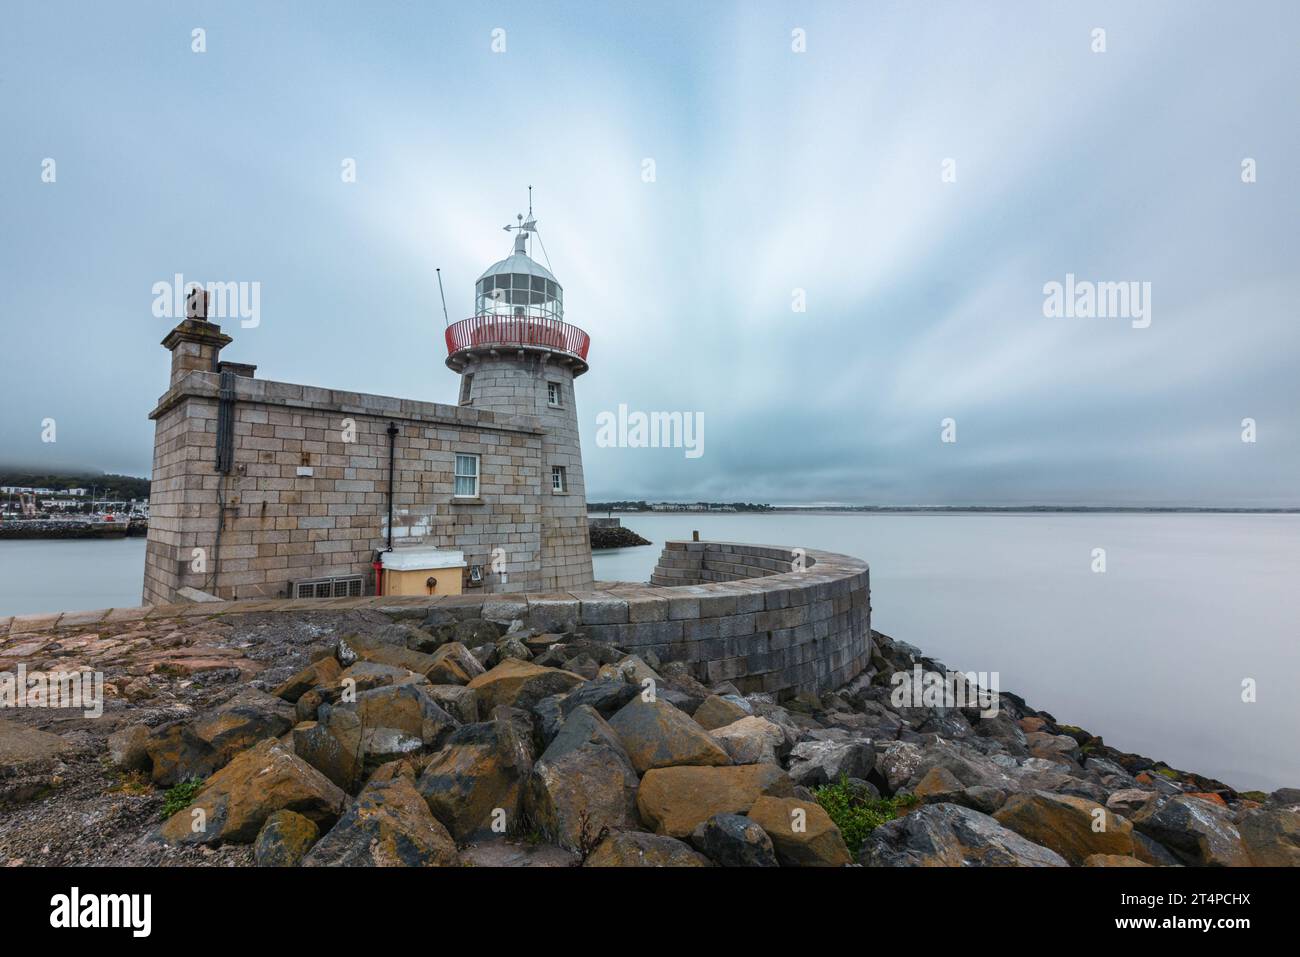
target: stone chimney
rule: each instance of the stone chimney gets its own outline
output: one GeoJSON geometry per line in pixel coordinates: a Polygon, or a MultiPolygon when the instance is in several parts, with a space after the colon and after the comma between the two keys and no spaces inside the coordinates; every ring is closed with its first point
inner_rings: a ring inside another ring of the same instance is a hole
{"type": "Polygon", "coordinates": [[[172,353],[170,387],[173,388],[191,371],[217,372],[220,350],[232,341],[231,337],[222,333],[220,327],[206,320],[208,294],[195,288],[186,298],[186,316],[160,343],[172,353]]]}

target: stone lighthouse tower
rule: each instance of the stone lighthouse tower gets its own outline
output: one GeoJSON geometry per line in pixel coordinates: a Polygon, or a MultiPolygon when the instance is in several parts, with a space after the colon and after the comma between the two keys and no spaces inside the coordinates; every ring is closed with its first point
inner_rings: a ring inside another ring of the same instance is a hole
{"type": "Polygon", "coordinates": [[[589,335],[564,321],[563,289],[551,271],[532,258],[529,248],[537,235],[537,223],[530,212],[505,230],[515,232],[511,255],[489,267],[475,283],[475,315],[447,327],[448,367],[461,374],[460,404],[482,410],[539,417],[545,430],[538,493],[541,587],[548,591],[591,586],[593,575],[574,381],[588,369],[589,335]]]}

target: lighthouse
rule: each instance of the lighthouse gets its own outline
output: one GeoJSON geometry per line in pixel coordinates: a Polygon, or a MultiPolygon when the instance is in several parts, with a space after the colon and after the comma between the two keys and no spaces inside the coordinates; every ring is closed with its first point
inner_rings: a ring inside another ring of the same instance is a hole
{"type": "Polygon", "coordinates": [[[514,233],[511,254],[487,268],[474,285],[475,314],[446,328],[447,366],[461,375],[460,404],[478,410],[537,417],[543,429],[542,454],[536,510],[541,554],[537,556],[542,590],[557,591],[591,586],[593,574],[574,381],[588,370],[589,335],[565,321],[563,288],[553,273],[534,258],[531,247],[536,243],[546,257],[530,204],[529,212],[504,230],[514,233]]]}

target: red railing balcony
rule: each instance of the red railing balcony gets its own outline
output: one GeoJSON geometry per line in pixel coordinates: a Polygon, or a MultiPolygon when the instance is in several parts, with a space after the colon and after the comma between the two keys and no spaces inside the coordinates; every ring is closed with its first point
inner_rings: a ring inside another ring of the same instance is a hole
{"type": "Polygon", "coordinates": [[[591,339],[582,329],[559,320],[527,316],[479,315],[454,323],[446,328],[445,337],[449,357],[465,350],[520,347],[539,348],[575,356],[585,363],[591,339]]]}

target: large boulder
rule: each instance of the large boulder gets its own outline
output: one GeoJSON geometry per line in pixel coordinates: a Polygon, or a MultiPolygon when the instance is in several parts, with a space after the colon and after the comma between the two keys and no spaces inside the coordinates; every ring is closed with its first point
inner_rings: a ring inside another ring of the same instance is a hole
{"type": "Polygon", "coordinates": [[[495,649],[495,657],[494,664],[507,658],[515,658],[526,661],[533,660],[534,654],[520,638],[509,635],[497,642],[495,649]]]}
{"type": "Polygon", "coordinates": [[[195,796],[190,807],[177,812],[161,825],[156,835],[166,842],[194,844],[248,843],[254,840],[267,818],[276,811],[284,809],[295,811],[322,826],[332,825],[342,812],[347,799],[344,792],[316,769],[292,753],[287,746],[274,739],[267,739],[238,755],[209,779],[195,796]]]}
{"type": "Polygon", "coordinates": [[[421,675],[425,675],[434,670],[437,663],[433,655],[410,650],[402,645],[391,644],[375,638],[352,635],[340,641],[337,654],[341,663],[346,667],[350,667],[357,660],[366,661],[403,669],[421,675]]]}
{"type": "Polygon", "coordinates": [[[152,767],[148,752],[148,744],[150,737],[150,729],[144,725],[132,725],[114,732],[107,737],[109,757],[114,766],[127,771],[147,771],[152,767]]]}
{"type": "Polygon", "coordinates": [[[354,712],[336,711],[330,715],[330,723],[311,721],[301,722],[292,729],[293,752],[345,791],[354,792],[363,780],[365,767],[360,723],[354,712]]]}
{"type": "Polygon", "coordinates": [[[638,695],[615,714],[609,723],[621,741],[639,774],[653,769],[685,765],[700,766],[718,766],[732,763],[730,757],[720,744],[689,716],[674,706],[659,698],[649,701],[638,695]]]}
{"type": "Polygon", "coordinates": [[[1005,751],[1013,756],[1022,757],[1028,754],[1028,747],[1025,733],[1008,713],[1000,711],[995,715],[988,717],[980,717],[973,725],[974,736],[993,740],[1005,751]]]}
{"type": "MultiPolygon", "coordinates": [[[[1015,759],[1003,754],[986,755],[969,744],[938,739],[920,748],[910,777],[901,786],[911,789],[932,769],[938,767],[948,772],[965,787],[990,787],[1005,791],[1039,788],[1055,790],[1054,785],[1073,780],[1053,761],[1031,758],[1018,765],[1015,759]]],[[[892,751],[904,752],[894,744],[877,761],[883,763],[892,751]]],[[[910,762],[903,760],[898,762],[897,771],[903,770],[910,762]]]]}
{"type": "Polygon", "coordinates": [[[258,866],[283,867],[294,867],[299,865],[306,854],[319,838],[320,832],[316,823],[302,815],[288,810],[279,810],[270,815],[260,830],[254,844],[254,859],[258,866]]]}
{"type": "Polygon", "coordinates": [[[1251,860],[1238,830],[1220,807],[1201,799],[1182,795],[1150,802],[1135,814],[1132,820],[1133,826],[1172,852],[1186,864],[1200,866],[1249,866],[1251,860]]]}
{"type": "Polygon", "coordinates": [[[734,764],[776,764],[786,742],[786,734],[779,726],[765,718],[754,716],[747,716],[732,723],[711,731],[711,736],[725,749],[734,764]]]}
{"type": "Polygon", "coordinates": [[[615,830],[633,827],[638,823],[636,804],[638,778],[631,761],[615,732],[591,706],[583,705],[571,715],[535,764],[528,784],[527,805],[530,820],[550,839],[566,848],[577,849],[590,845],[603,829],[615,830]]]}
{"type": "Polygon", "coordinates": [[[334,827],[320,839],[303,860],[303,866],[403,866],[407,867],[456,866],[459,862],[454,841],[443,826],[431,813],[425,801],[416,788],[409,773],[395,773],[386,777],[377,775],[364,789],[334,827]]]}
{"type": "Polygon", "coordinates": [[[965,786],[951,772],[941,767],[931,767],[912,789],[913,796],[926,803],[945,803],[946,798],[950,795],[961,791],[965,786]]]}
{"type": "Polygon", "coordinates": [[[356,694],[354,701],[342,701],[321,710],[331,728],[351,726],[340,712],[350,712],[355,715],[360,727],[362,749],[367,767],[372,768],[423,749],[439,747],[459,724],[425,692],[426,683],[386,685],[356,694]]]}
{"type": "Polygon", "coordinates": [[[11,721],[0,720],[0,807],[32,800],[58,786],[63,759],[73,750],[73,746],[58,735],[27,727],[11,721]]]}
{"type": "Polygon", "coordinates": [[[67,752],[71,750],[71,746],[58,735],[26,727],[13,722],[0,720],[0,767],[5,769],[43,766],[57,761],[67,752]]]}
{"type": "Polygon", "coordinates": [[[709,859],[693,849],[687,844],[674,838],[634,831],[619,831],[608,835],[588,857],[584,866],[589,867],[707,867],[712,865],[709,859]]]}
{"type": "Polygon", "coordinates": [[[643,777],[636,798],[637,809],[643,822],[658,833],[678,837],[690,836],[697,826],[717,814],[745,814],[760,796],[792,796],[794,782],[776,765],[757,764],[733,766],[679,766],[649,770],[643,777]]]}
{"type": "MultiPolygon", "coordinates": [[[[494,643],[501,638],[505,630],[504,626],[497,622],[474,618],[457,621],[425,621],[422,626],[430,636],[428,645],[435,647],[450,642],[460,643],[468,647],[473,647],[483,644],[494,643]]],[[[429,650],[425,646],[420,650],[429,650]]]]}
{"type": "Polygon", "coordinates": [[[584,704],[592,707],[603,717],[607,719],[640,693],[638,689],[618,677],[589,680],[565,694],[552,695],[539,701],[532,709],[537,722],[537,729],[542,748],[547,747],[569,716],[584,704]]]}
{"type": "Polygon", "coordinates": [[[922,749],[914,743],[899,741],[888,742],[877,756],[875,764],[890,793],[895,793],[917,774],[921,767],[923,759],[922,749]]]}
{"type": "Polygon", "coordinates": [[[852,858],[839,829],[820,805],[791,798],[779,798],[764,796],[757,799],[747,813],[749,818],[760,825],[772,841],[780,865],[802,867],[837,867],[852,864],[852,858]]]}
{"type": "Polygon", "coordinates": [[[496,833],[518,832],[522,821],[524,789],[533,765],[531,743],[515,723],[507,720],[494,720],[463,726],[455,731],[440,750],[430,758],[417,786],[433,814],[459,843],[496,833]]]}
{"type": "Polygon", "coordinates": [[[875,752],[871,741],[864,739],[842,741],[826,740],[805,741],[795,745],[790,754],[788,769],[791,778],[798,784],[809,787],[833,783],[843,778],[866,779],[875,764],[875,752]]]}
{"type": "Polygon", "coordinates": [[[1081,865],[1085,858],[1094,855],[1133,855],[1132,823],[1092,801],[1079,797],[1040,791],[1010,795],[1004,804],[993,816],[998,822],[1031,841],[1054,850],[1075,866],[1081,865]]]}
{"type": "Polygon", "coordinates": [[[442,708],[462,724],[471,724],[479,721],[477,691],[460,685],[444,685],[434,684],[425,687],[425,693],[442,708]]]}
{"type": "Polygon", "coordinates": [[[325,700],[331,702],[365,691],[384,686],[407,682],[415,673],[406,668],[370,661],[358,661],[343,670],[335,681],[314,691],[326,691],[325,700]]]}
{"type": "Polygon", "coordinates": [[[779,865],[772,841],[760,824],[744,815],[726,813],[715,815],[698,826],[692,833],[691,842],[695,847],[718,865],[732,867],[775,867],[779,865]]]}
{"type": "Polygon", "coordinates": [[[1165,867],[1184,867],[1182,860],[1165,847],[1146,835],[1135,827],[1132,833],[1134,841],[1134,856],[1142,862],[1152,866],[1165,867]]]}
{"type": "Polygon", "coordinates": [[[1117,813],[1124,815],[1130,818],[1148,802],[1155,797],[1155,793],[1149,790],[1133,788],[1125,788],[1110,793],[1107,797],[1106,806],[1117,813]]]}
{"type": "Polygon", "coordinates": [[[486,714],[502,704],[528,710],[544,698],[569,691],[584,681],[582,677],[563,670],[539,666],[534,663],[511,658],[503,661],[490,670],[473,678],[467,685],[478,693],[480,711],[486,714]]]}
{"type": "MultiPolygon", "coordinates": [[[[641,657],[637,655],[627,655],[611,666],[617,674],[621,675],[625,681],[643,688],[647,686],[647,681],[657,685],[662,681],[659,674],[641,657]]],[[[605,666],[600,671],[605,672],[605,666]]]]}
{"type": "Polygon", "coordinates": [[[485,672],[484,668],[464,644],[456,641],[442,645],[432,656],[433,660],[428,669],[422,673],[434,684],[458,685],[468,685],[471,680],[485,672]]]}
{"type": "Polygon", "coordinates": [[[929,804],[916,809],[902,817],[876,827],[865,840],[858,859],[863,865],[895,867],[916,866],[940,867],[1005,866],[1065,867],[1069,864],[1057,852],[1031,842],[1000,824],[991,816],[953,804],[929,804]]]}
{"type": "Polygon", "coordinates": [[[443,710],[428,692],[431,686],[423,679],[408,681],[403,679],[395,683],[379,684],[333,705],[322,705],[318,711],[319,721],[299,723],[294,729],[294,749],[300,756],[345,791],[355,791],[368,772],[390,761],[439,746],[460,722],[443,710]]]}
{"type": "Polygon", "coordinates": [[[694,719],[702,727],[709,731],[734,723],[751,714],[752,709],[743,707],[735,698],[710,695],[693,712],[694,719]]]}
{"type": "Polygon", "coordinates": [[[333,685],[338,679],[343,670],[335,657],[327,657],[311,663],[274,689],[272,694],[292,703],[296,703],[304,693],[316,687],[333,685]]]}
{"type": "Polygon", "coordinates": [[[1043,732],[1031,732],[1026,735],[1026,742],[1030,755],[1064,764],[1074,764],[1080,756],[1080,747],[1075,739],[1067,735],[1056,735],[1043,732]]]}
{"type": "Polygon", "coordinates": [[[247,688],[218,708],[202,714],[192,721],[173,721],[152,729],[145,747],[152,769],[152,780],[157,784],[168,787],[186,780],[205,778],[228,763],[234,756],[266,738],[281,736],[293,727],[294,715],[292,706],[281,699],[253,688],[247,688]]]}
{"type": "Polygon", "coordinates": [[[1252,863],[1257,866],[1284,867],[1300,867],[1300,809],[1293,806],[1282,806],[1249,811],[1238,823],[1238,829],[1252,863]]]}

